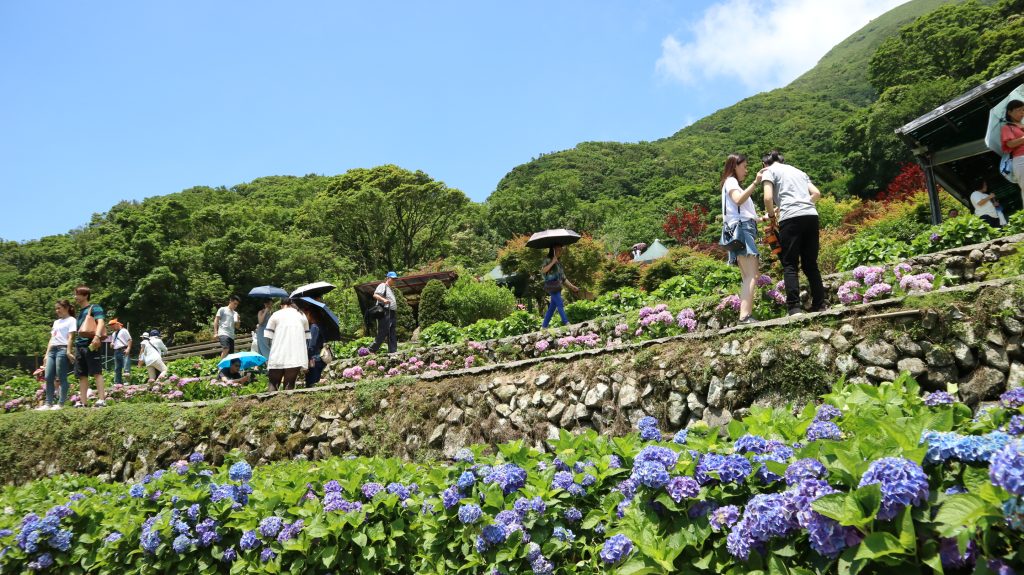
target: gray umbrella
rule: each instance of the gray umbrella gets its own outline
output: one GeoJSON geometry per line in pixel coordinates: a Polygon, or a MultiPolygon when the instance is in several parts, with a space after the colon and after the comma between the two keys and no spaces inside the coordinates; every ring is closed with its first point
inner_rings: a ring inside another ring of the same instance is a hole
{"type": "Polygon", "coordinates": [[[564,229],[551,229],[540,232],[534,233],[526,243],[527,247],[540,249],[547,248],[558,245],[569,245],[575,243],[580,240],[580,235],[572,230],[564,229]]]}

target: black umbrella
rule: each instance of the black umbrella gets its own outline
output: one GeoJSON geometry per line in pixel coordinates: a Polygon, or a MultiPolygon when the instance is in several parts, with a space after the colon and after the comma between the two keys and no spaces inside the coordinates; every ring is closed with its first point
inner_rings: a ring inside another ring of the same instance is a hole
{"type": "Polygon", "coordinates": [[[294,299],[304,296],[311,297],[319,296],[334,290],[336,286],[327,282],[322,281],[318,281],[298,287],[292,292],[290,297],[294,299]]]}
{"type": "Polygon", "coordinates": [[[300,307],[312,306],[309,308],[316,314],[318,319],[317,324],[319,328],[324,336],[325,341],[333,341],[340,340],[340,321],[325,303],[303,296],[296,300],[300,307]]]}
{"type": "Polygon", "coordinates": [[[527,247],[540,249],[547,248],[558,245],[569,245],[575,243],[580,240],[580,235],[571,230],[565,229],[551,229],[540,232],[534,233],[526,243],[527,247]]]}

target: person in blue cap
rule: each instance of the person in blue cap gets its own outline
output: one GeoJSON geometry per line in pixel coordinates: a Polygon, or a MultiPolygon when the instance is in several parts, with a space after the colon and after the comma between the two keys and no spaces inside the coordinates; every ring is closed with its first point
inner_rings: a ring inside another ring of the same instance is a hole
{"type": "Polygon", "coordinates": [[[386,275],[385,279],[374,291],[373,298],[384,307],[384,312],[378,320],[377,334],[374,342],[369,349],[372,353],[376,353],[386,338],[388,345],[388,354],[397,352],[397,334],[396,330],[397,308],[397,300],[391,286],[398,276],[396,272],[390,270],[386,275]]]}

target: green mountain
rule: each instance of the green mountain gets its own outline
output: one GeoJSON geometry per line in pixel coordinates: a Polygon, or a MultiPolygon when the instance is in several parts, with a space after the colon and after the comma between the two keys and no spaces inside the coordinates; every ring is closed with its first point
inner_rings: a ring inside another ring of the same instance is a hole
{"type": "Polygon", "coordinates": [[[487,201],[491,224],[503,238],[525,233],[552,221],[601,236],[613,247],[665,236],[660,224],[672,207],[700,204],[717,213],[717,185],[724,157],[735,151],[757,158],[768,149],[781,149],[789,161],[807,171],[827,194],[871,196],[885,186],[910,155],[892,134],[893,129],[983,79],[1000,72],[1024,58],[1006,54],[993,62],[986,60],[992,47],[1006,46],[1007,35],[1020,36],[1021,0],[993,2],[934,0],[914,0],[883,14],[831,50],[815,67],[785,87],[753,96],[708,116],[660,141],[635,143],[585,142],[569,150],[546,154],[507,173],[487,201]],[[892,65],[909,73],[895,80],[890,72],[892,65]],[[964,65],[951,67],[946,59],[964,65]]]}

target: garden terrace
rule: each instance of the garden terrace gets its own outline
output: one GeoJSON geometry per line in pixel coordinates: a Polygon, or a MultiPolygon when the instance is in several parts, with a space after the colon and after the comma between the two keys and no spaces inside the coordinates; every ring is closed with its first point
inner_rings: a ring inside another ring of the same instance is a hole
{"type": "Polygon", "coordinates": [[[236,448],[253,462],[322,458],[340,454],[393,455],[414,461],[450,455],[473,443],[495,444],[518,438],[540,449],[560,429],[621,433],[646,414],[660,418],[669,431],[700,425],[724,426],[756,406],[806,401],[829,388],[841,376],[852,382],[878,382],[895,378],[899,371],[911,372],[928,390],[943,390],[956,383],[958,396],[973,407],[995,399],[1008,388],[1020,386],[1024,373],[1020,344],[1024,311],[1024,287],[1020,278],[976,283],[931,294],[889,300],[817,314],[776,319],[756,326],[734,327],[508,363],[402,377],[359,380],[323,388],[186,404],[123,404],[104,409],[9,413],[0,418],[0,459],[5,461],[1,480],[12,483],[64,472],[80,472],[112,479],[134,479],[200,449],[216,464],[236,448]]]}

